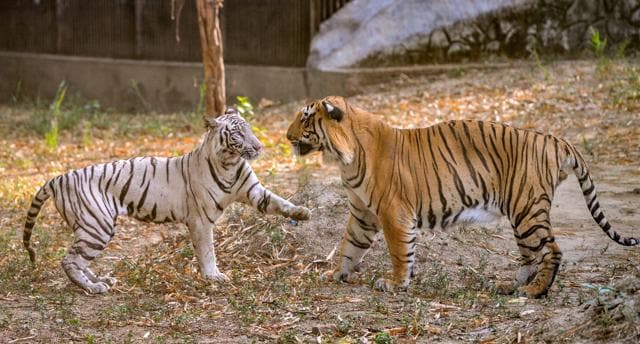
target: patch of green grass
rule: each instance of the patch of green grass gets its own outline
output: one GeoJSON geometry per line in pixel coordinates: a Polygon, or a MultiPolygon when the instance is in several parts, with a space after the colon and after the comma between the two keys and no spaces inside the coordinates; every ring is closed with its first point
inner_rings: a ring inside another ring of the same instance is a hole
{"type": "Polygon", "coordinates": [[[167,306],[164,302],[154,298],[149,299],[136,297],[130,298],[129,297],[116,304],[114,304],[107,306],[100,310],[100,319],[121,322],[136,320],[150,319],[154,321],[160,321],[167,316],[167,306]]]}
{"type": "Polygon", "coordinates": [[[171,326],[176,330],[184,331],[189,329],[191,324],[197,320],[199,316],[199,314],[193,311],[184,311],[173,318],[172,323],[171,321],[171,326]]]}
{"type": "Polygon", "coordinates": [[[238,314],[238,318],[243,325],[247,326],[253,324],[259,324],[265,321],[264,316],[256,312],[257,308],[257,299],[258,291],[251,285],[247,283],[243,285],[229,302],[232,307],[238,314]]]}
{"type": "Polygon", "coordinates": [[[640,70],[635,66],[624,67],[624,76],[613,82],[609,88],[609,95],[614,105],[618,108],[622,108],[628,111],[637,111],[640,107],[640,70]]]}
{"type": "Polygon", "coordinates": [[[132,316],[133,311],[131,307],[127,304],[119,304],[106,307],[101,311],[101,317],[105,319],[116,321],[124,321],[130,319],[132,316]]]}
{"type": "Polygon", "coordinates": [[[450,272],[446,270],[444,265],[437,262],[431,272],[417,283],[420,290],[427,293],[428,297],[448,298],[452,294],[451,285],[450,272]]]}
{"type": "Polygon", "coordinates": [[[386,315],[390,312],[389,311],[385,303],[379,298],[375,296],[370,296],[367,303],[372,306],[372,307],[375,311],[376,312],[381,314],[386,315]]]}
{"type": "Polygon", "coordinates": [[[7,310],[0,310],[0,329],[5,329],[9,327],[12,323],[13,319],[13,314],[11,313],[7,310]]]}
{"type": "Polygon", "coordinates": [[[336,319],[336,335],[342,337],[348,335],[350,332],[354,327],[354,321],[355,319],[351,316],[347,316],[344,318],[337,316],[336,319]]]}
{"type": "Polygon", "coordinates": [[[60,142],[66,134],[73,137],[81,138],[84,146],[88,146],[91,140],[96,137],[104,137],[109,138],[138,136],[142,134],[164,137],[183,132],[191,133],[194,129],[203,127],[202,118],[197,112],[189,112],[168,114],[146,113],[132,115],[128,114],[118,113],[111,109],[104,109],[97,100],[86,100],[76,96],[69,96],[66,92],[66,88],[62,84],[55,98],[48,104],[41,100],[31,101],[25,101],[0,111],[0,119],[4,124],[0,130],[0,134],[8,138],[16,137],[22,139],[46,136],[46,143],[52,147],[60,142]]]}
{"type": "Polygon", "coordinates": [[[285,332],[276,339],[276,343],[279,344],[288,344],[299,343],[303,342],[297,337],[295,330],[288,330],[285,332]]]}

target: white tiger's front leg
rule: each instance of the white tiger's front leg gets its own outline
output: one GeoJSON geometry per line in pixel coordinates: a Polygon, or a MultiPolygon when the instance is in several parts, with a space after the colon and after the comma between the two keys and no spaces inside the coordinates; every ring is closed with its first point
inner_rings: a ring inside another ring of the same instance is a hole
{"type": "Polygon", "coordinates": [[[307,220],[310,216],[310,210],[302,206],[297,206],[275,194],[261,185],[259,181],[255,177],[255,181],[244,194],[246,196],[243,201],[250,204],[259,211],[268,214],[277,214],[297,220],[307,220]]]}
{"type": "Polygon", "coordinates": [[[219,271],[216,263],[216,259],[213,241],[212,224],[204,224],[199,221],[195,221],[188,224],[190,235],[195,251],[201,273],[204,279],[223,282],[229,281],[229,278],[224,274],[219,271]]]}

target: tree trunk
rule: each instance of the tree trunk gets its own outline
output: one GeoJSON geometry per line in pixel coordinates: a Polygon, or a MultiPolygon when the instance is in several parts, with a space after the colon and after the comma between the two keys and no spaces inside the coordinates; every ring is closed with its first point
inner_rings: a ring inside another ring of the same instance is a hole
{"type": "Polygon", "coordinates": [[[226,104],[224,66],[223,58],[222,35],[220,30],[219,17],[220,10],[223,5],[223,0],[196,0],[198,15],[198,19],[202,54],[204,71],[205,97],[206,110],[205,117],[215,117],[224,113],[226,104]]]}

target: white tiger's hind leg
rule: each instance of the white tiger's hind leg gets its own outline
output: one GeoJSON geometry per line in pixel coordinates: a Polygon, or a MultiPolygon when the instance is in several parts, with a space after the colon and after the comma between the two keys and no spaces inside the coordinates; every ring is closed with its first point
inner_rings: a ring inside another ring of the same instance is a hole
{"type": "Polygon", "coordinates": [[[194,223],[190,223],[188,226],[191,238],[199,265],[202,276],[206,279],[221,282],[225,282],[229,281],[229,278],[218,270],[214,248],[212,226],[211,224],[203,224],[198,221],[194,221],[194,223]]]}
{"type": "MultiPolygon", "coordinates": [[[[97,277],[88,267],[89,262],[96,258],[105,248],[110,238],[105,242],[95,243],[91,243],[84,238],[76,236],[76,240],[61,263],[64,270],[70,280],[91,294],[107,292],[114,281],[110,278],[105,279],[97,277]]],[[[76,233],[86,233],[86,230],[78,226],[75,230],[76,233]]]]}

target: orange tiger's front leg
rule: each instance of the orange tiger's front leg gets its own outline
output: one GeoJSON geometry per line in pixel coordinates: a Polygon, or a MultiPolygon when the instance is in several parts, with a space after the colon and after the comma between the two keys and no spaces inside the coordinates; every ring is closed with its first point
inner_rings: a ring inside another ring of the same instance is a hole
{"type": "Polygon", "coordinates": [[[334,280],[348,282],[353,272],[359,271],[362,258],[375,240],[380,228],[378,218],[365,207],[360,200],[354,197],[350,197],[350,207],[351,215],[348,220],[346,228],[340,246],[338,267],[333,271],[326,275],[332,275],[334,280]]]}
{"type": "Polygon", "coordinates": [[[335,281],[341,281],[346,282],[350,281],[353,272],[359,271],[361,261],[364,255],[371,246],[377,235],[378,231],[377,227],[373,225],[369,226],[363,224],[352,214],[349,218],[347,225],[340,247],[340,252],[339,263],[335,271],[331,272],[335,281]]]}

